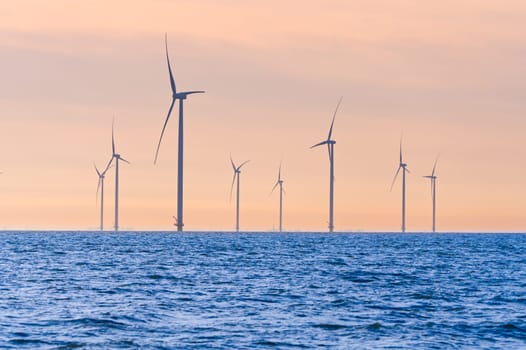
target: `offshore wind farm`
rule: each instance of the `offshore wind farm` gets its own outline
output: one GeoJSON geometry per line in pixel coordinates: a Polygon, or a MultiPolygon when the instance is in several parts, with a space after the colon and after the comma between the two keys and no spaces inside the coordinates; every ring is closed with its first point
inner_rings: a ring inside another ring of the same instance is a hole
{"type": "Polygon", "coordinates": [[[524,281],[526,277],[526,185],[525,98],[526,4],[512,0],[418,2],[402,0],[308,2],[296,0],[253,2],[239,1],[94,1],[84,2],[22,0],[0,2],[0,171],[0,348],[244,349],[293,348],[354,349],[456,349],[471,348],[518,349],[526,347],[526,321],[524,317],[524,281]]]}

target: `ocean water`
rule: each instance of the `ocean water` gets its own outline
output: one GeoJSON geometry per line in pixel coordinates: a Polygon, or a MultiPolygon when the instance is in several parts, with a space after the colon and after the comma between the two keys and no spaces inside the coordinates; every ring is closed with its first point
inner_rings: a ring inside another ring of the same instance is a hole
{"type": "Polygon", "coordinates": [[[526,234],[376,234],[176,233],[2,232],[0,238],[0,348],[57,349],[89,348],[134,349],[209,349],[332,348],[336,349],[401,348],[418,349],[481,348],[526,349],[526,234]]]}

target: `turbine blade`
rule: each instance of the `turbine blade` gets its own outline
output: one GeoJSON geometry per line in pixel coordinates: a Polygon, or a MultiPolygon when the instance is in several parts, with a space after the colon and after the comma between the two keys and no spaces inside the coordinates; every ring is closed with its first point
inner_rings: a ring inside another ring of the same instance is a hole
{"type": "Polygon", "coordinates": [[[115,140],[114,131],[115,117],[113,117],[113,120],[111,122],[111,150],[114,155],[115,153],[115,140]]]}
{"type": "Polygon", "coordinates": [[[269,195],[269,196],[272,195],[272,194],[276,188],[279,184],[279,181],[277,182],[276,183],[272,189],[269,195]]]}
{"type": "Polygon", "coordinates": [[[165,45],[167,62],[169,73],[169,74],[171,89],[174,96],[176,93],[176,87],[172,72],[168,53],[167,38],[167,33],[165,33],[165,45]]]}
{"type": "Polygon", "coordinates": [[[310,147],[311,149],[325,144],[328,144],[328,141],[326,140],[324,141],[323,141],[310,147]]]}
{"type": "Polygon", "coordinates": [[[244,162],[237,168],[237,171],[239,171],[243,165],[244,165],[249,162],[251,161],[249,160],[248,160],[244,162]]]}
{"type": "Polygon", "coordinates": [[[231,186],[230,197],[230,203],[232,200],[232,195],[234,186],[237,173],[238,172],[234,171],[234,174],[231,186]]]}
{"type": "Polygon", "coordinates": [[[282,165],[280,161],[280,164],[278,174],[278,183],[281,179],[281,165],[282,165]]]}
{"type": "Polygon", "coordinates": [[[129,164],[131,164],[129,161],[121,157],[118,159],[121,160],[129,164]]]}
{"type": "Polygon", "coordinates": [[[94,167],[98,176],[101,177],[102,175],[95,164],[94,163],[94,167]]]}
{"type": "Polygon", "coordinates": [[[112,156],[109,161],[107,167],[106,165],[106,169],[109,169],[111,165],[114,158],[113,156],[112,156]]]}
{"type": "Polygon", "coordinates": [[[232,157],[230,155],[231,164],[234,171],[235,172],[236,171],[236,167],[234,162],[233,161],[232,157]]]}
{"type": "Polygon", "coordinates": [[[405,171],[409,172],[407,173],[411,173],[411,172],[407,167],[403,168],[405,169],[405,171]]]}
{"type": "Polygon", "coordinates": [[[390,190],[391,192],[394,185],[396,180],[401,168],[403,167],[399,166],[397,171],[393,179],[392,184],[390,190]]]}
{"type": "Polygon", "coordinates": [[[403,163],[402,148],[402,137],[400,140],[400,146],[399,161],[401,165],[403,163]]]}
{"type": "Polygon", "coordinates": [[[102,173],[103,177],[105,175],[107,171],[113,167],[113,165],[109,164],[108,165],[102,173]]]}
{"type": "Polygon", "coordinates": [[[172,111],[174,104],[176,100],[177,99],[173,98],[167,115],[165,122],[163,126],[158,144],[154,161],[154,164],[156,164],[160,147],[165,130],[172,111]]]}
{"type": "Polygon", "coordinates": [[[338,102],[335,110],[333,116],[327,140],[331,140],[331,139],[333,128],[334,123],[336,115],[340,105],[343,98],[343,97],[344,96],[340,97],[340,98],[338,102]]]}
{"type": "Polygon", "coordinates": [[[198,94],[205,93],[205,91],[201,91],[202,90],[198,91],[192,91],[184,92],[185,95],[198,94]]]}
{"type": "Polygon", "coordinates": [[[430,176],[434,176],[436,168],[437,163],[439,158],[439,156],[437,156],[437,157],[434,164],[432,172],[432,175],[430,176]]]}
{"type": "Polygon", "coordinates": [[[99,177],[97,188],[96,195],[96,204],[97,202],[99,191],[101,186],[102,178],[99,177]]]}

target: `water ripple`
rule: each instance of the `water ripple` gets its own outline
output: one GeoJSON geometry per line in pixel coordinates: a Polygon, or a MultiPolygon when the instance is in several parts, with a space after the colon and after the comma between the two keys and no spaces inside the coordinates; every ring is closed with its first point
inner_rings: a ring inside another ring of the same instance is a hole
{"type": "Polygon", "coordinates": [[[0,237],[0,348],[74,349],[79,348],[165,349],[182,348],[252,349],[323,348],[349,349],[376,348],[438,349],[451,348],[526,348],[526,256],[526,236],[517,234],[302,234],[136,233],[102,234],[90,232],[1,232],[0,237]]]}

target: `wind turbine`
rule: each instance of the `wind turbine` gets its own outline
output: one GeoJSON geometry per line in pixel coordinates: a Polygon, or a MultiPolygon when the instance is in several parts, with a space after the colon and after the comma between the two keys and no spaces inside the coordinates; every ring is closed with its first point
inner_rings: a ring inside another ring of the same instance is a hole
{"type": "Polygon", "coordinates": [[[436,225],[436,182],[437,176],[435,176],[435,172],[438,159],[438,156],[434,164],[431,175],[429,176],[424,176],[422,177],[430,179],[431,186],[432,204],[432,232],[436,232],[435,227],[436,229],[435,223],[436,225]]]}
{"type": "Polygon", "coordinates": [[[281,163],[279,169],[278,173],[278,177],[277,181],[272,190],[271,195],[278,186],[279,186],[280,195],[279,218],[279,232],[282,232],[282,206],[283,200],[282,202],[283,194],[283,182],[284,182],[281,178],[281,163]]]}
{"type": "Polygon", "coordinates": [[[120,154],[116,152],[114,136],[114,126],[112,121],[112,156],[107,166],[108,169],[111,165],[113,160],[115,159],[115,221],[114,228],[117,232],[119,228],[118,219],[118,215],[119,209],[118,205],[119,201],[119,161],[123,161],[130,164],[130,162],[123,158],[122,158],[120,154]]]}
{"type": "Polygon", "coordinates": [[[100,219],[100,230],[102,231],[104,230],[103,226],[104,218],[104,181],[106,172],[110,169],[111,166],[106,167],[106,169],[102,172],[101,173],[95,164],[94,163],[95,170],[99,178],[97,189],[96,197],[98,198],[99,189],[101,192],[101,198],[100,219]]]}
{"type": "Polygon", "coordinates": [[[311,149],[320,146],[327,144],[328,150],[330,166],[330,188],[329,211],[329,219],[328,226],[329,232],[333,232],[334,228],[334,218],[333,214],[334,204],[334,146],[336,141],[331,139],[335,117],[341,103],[343,97],[341,97],[338,102],[335,110],[333,116],[327,139],[327,140],[321,142],[312,146],[311,149]]]}
{"type": "Polygon", "coordinates": [[[182,231],[184,226],[183,219],[183,139],[183,103],[189,94],[204,93],[204,91],[197,91],[177,92],[168,54],[167,35],[165,35],[165,45],[167,62],[172,93],[172,101],[165,121],[162,129],[155,156],[154,165],[157,161],[158,155],[162,139],[169,119],[176,100],[179,100],[179,111],[178,144],[178,187],[177,210],[177,231],[182,231]]]}
{"type": "Polygon", "coordinates": [[[246,161],[242,163],[237,168],[236,166],[232,159],[232,157],[230,157],[231,162],[234,173],[232,184],[231,186],[230,199],[232,198],[232,191],[233,193],[234,184],[237,178],[236,204],[236,231],[239,232],[239,215],[240,195],[240,175],[241,171],[240,170],[242,166],[249,162],[249,160],[246,161]]]}
{"type": "Polygon", "coordinates": [[[397,177],[400,171],[400,169],[403,169],[402,180],[402,228],[401,226],[402,232],[405,232],[406,228],[405,219],[406,197],[406,172],[410,173],[410,172],[407,168],[407,164],[403,162],[402,144],[402,140],[400,140],[400,147],[399,166],[397,170],[391,186],[391,192],[397,177]]]}

